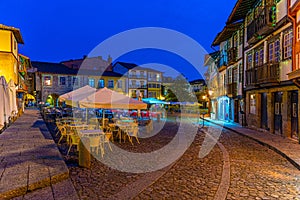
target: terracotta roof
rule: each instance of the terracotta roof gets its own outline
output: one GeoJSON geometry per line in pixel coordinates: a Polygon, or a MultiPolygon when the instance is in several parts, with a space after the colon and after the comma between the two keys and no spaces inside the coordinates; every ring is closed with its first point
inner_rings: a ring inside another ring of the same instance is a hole
{"type": "Polygon", "coordinates": [[[60,63],[42,62],[36,61],[32,61],[31,63],[34,68],[37,68],[37,72],[41,72],[55,74],[65,74],[76,75],[78,71],[78,70],[68,68],[68,67],[60,63]]]}
{"type": "Polygon", "coordinates": [[[20,32],[20,29],[14,27],[8,26],[1,24],[0,25],[0,30],[5,30],[12,31],[18,43],[23,44],[24,44],[24,42],[22,36],[20,32]]]}
{"type": "Polygon", "coordinates": [[[222,42],[225,41],[231,37],[232,37],[233,33],[235,32],[241,27],[242,23],[240,21],[239,23],[231,24],[226,25],[223,30],[219,33],[218,34],[214,40],[212,44],[213,46],[217,46],[218,45],[222,42]]]}

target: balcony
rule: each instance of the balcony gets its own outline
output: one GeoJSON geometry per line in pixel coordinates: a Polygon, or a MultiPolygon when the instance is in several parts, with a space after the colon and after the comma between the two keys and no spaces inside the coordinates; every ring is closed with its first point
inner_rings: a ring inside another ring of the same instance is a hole
{"type": "Polygon", "coordinates": [[[265,6],[267,7],[263,7],[260,12],[255,18],[247,27],[247,40],[249,44],[255,43],[256,42],[261,39],[261,36],[267,33],[272,30],[274,26],[274,22],[276,22],[276,6],[265,6]]]}
{"type": "Polygon", "coordinates": [[[134,84],[130,84],[129,87],[131,89],[145,88],[147,88],[147,85],[142,85],[134,84]]]}
{"type": "Polygon", "coordinates": [[[142,79],[146,79],[147,78],[146,75],[141,75],[129,74],[129,78],[133,78],[142,79]]]}
{"type": "Polygon", "coordinates": [[[233,83],[231,83],[227,85],[227,95],[230,97],[236,97],[237,95],[237,83],[235,82],[233,83]]]}
{"type": "Polygon", "coordinates": [[[235,47],[228,49],[228,65],[234,64],[236,62],[237,58],[237,48],[235,47]]]}
{"type": "Polygon", "coordinates": [[[280,72],[279,63],[266,63],[266,64],[246,70],[246,86],[253,86],[261,84],[274,83],[280,82],[279,81],[279,76],[280,72]]]}

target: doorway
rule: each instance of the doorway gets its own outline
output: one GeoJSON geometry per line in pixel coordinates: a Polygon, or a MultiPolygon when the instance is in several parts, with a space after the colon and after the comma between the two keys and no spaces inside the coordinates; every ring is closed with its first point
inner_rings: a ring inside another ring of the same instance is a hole
{"type": "Polygon", "coordinates": [[[266,129],[268,129],[268,123],[267,108],[267,95],[266,93],[262,93],[261,96],[261,128],[266,129]]]}
{"type": "Polygon", "coordinates": [[[291,137],[297,139],[298,139],[298,91],[292,91],[291,94],[291,137]]]}
{"type": "Polygon", "coordinates": [[[234,122],[239,123],[239,114],[238,107],[239,109],[239,104],[238,100],[234,100],[234,122]]]}
{"type": "Polygon", "coordinates": [[[274,126],[275,134],[283,135],[282,134],[282,105],[283,107],[282,101],[282,97],[283,93],[281,92],[275,92],[274,95],[274,126]]]}

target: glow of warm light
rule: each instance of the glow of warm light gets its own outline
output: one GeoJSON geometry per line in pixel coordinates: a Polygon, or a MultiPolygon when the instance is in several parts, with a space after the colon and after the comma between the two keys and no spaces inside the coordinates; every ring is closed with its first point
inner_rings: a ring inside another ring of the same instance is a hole
{"type": "Polygon", "coordinates": [[[213,93],[212,89],[211,91],[210,89],[208,92],[209,95],[212,95],[213,93]]]}
{"type": "Polygon", "coordinates": [[[206,99],[206,95],[205,95],[201,97],[203,98],[201,99],[205,100],[206,99]]]}

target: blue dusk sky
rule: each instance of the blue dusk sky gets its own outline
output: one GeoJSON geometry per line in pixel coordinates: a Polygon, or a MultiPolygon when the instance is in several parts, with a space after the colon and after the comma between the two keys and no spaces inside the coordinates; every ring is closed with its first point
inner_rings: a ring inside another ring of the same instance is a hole
{"type": "MultiPolygon", "coordinates": [[[[101,0],[81,1],[60,0],[44,1],[38,1],[30,0],[24,1],[18,0],[14,1],[0,0],[0,23],[20,29],[24,40],[25,44],[20,46],[20,53],[30,57],[32,61],[37,61],[58,62],[66,60],[82,58],[85,55],[89,55],[92,50],[99,44],[109,38],[119,33],[132,29],[146,27],[158,27],[170,29],[186,35],[194,40],[203,47],[206,52],[212,52],[211,44],[218,32],[222,30],[228,17],[237,0],[217,0],[213,1],[199,0],[153,0],[149,1],[133,0],[113,0],[105,1],[101,0]]],[[[190,80],[199,78],[199,74],[189,62],[175,53],[164,50],[152,48],[135,50],[112,58],[114,62],[119,61],[136,63],[140,65],[151,63],[160,63],[156,66],[166,65],[180,72],[190,80]]],[[[199,53],[199,59],[198,67],[203,67],[203,57],[204,53],[199,53]]],[[[169,70],[158,67],[156,69],[161,69],[166,75],[170,75],[169,70]]],[[[107,52],[99,53],[103,58],[107,58],[107,52]]],[[[194,50],[186,50],[195,57],[198,53],[192,52],[194,50]]],[[[123,42],[113,45],[123,47],[123,42]]],[[[182,43],[178,45],[184,49],[186,45],[182,43]]]]}

